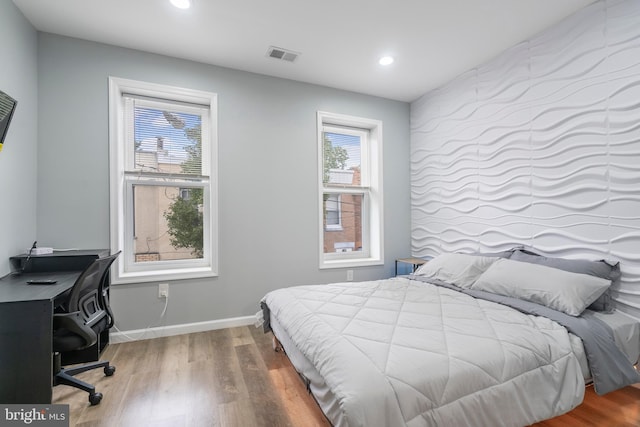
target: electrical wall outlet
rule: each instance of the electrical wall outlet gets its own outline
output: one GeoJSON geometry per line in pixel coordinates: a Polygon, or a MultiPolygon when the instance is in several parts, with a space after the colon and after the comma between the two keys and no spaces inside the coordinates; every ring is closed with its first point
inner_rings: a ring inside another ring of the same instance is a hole
{"type": "Polygon", "coordinates": [[[347,270],[347,281],[353,281],[354,279],[354,271],[352,270],[347,270]]]}
{"type": "Polygon", "coordinates": [[[158,293],[158,298],[168,298],[169,294],[169,284],[167,283],[161,283],[159,284],[158,293]]]}

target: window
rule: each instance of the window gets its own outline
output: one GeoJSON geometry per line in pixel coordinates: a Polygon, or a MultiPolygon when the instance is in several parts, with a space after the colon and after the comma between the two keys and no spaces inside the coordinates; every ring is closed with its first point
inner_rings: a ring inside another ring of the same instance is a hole
{"type": "Polygon", "coordinates": [[[325,230],[342,230],[341,221],[340,198],[341,198],[340,194],[327,194],[325,204],[325,230]]]}
{"type": "Polygon", "coordinates": [[[190,200],[191,194],[191,189],[187,188],[180,188],[179,193],[180,193],[179,197],[184,200],[190,200]]]}
{"type": "Polygon", "coordinates": [[[378,121],[322,112],[318,112],[319,189],[320,223],[320,268],[333,268],[383,264],[382,195],[382,123],[378,121]]]}
{"type": "Polygon", "coordinates": [[[110,124],[111,248],[124,251],[116,264],[116,273],[112,279],[113,283],[125,283],[203,277],[217,275],[217,221],[216,154],[217,150],[216,127],[216,94],[110,77],[109,82],[110,124]]]}

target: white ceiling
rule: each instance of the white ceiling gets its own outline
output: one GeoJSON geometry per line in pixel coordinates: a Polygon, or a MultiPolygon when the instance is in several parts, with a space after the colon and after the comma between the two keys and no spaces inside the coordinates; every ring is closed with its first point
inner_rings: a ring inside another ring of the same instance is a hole
{"type": "Polygon", "coordinates": [[[176,9],[165,0],[12,0],[37,30],[182,58],[190,60],[347,90],[403,101],[411,101],[467,70],[488,60],[507,48],[530,37],[595,0],[233,0],[193,0],[194,6],[186,12],[176,9]],[[301,56],[293,63],[267,58],[266,53],[270,45],[301,52],[301,56]],[[392,55],[397,59],[391,66],[383,67],[376,62],[381,55],[392,55]]]}

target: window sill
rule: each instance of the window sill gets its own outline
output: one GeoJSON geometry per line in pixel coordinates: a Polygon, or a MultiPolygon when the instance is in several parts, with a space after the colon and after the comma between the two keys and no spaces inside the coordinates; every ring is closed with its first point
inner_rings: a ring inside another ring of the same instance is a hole
{"type": "Polygon", "coordinates": [[[113,285],[150,282],[192,279],[215,277],[219,275],[209,267],[203,267],[201,268],[196,268],[165,270],[143,271],[114,274],[111,283],[113,285]]]}
{"type": "Polygon", "coordinates": [[[319,268],[322,269],[346,268],[355,267],[360,267],[382,265],[385,263],[382,259],[374,258],[351,258],[349,259],[323,260],[321,260],[319,268]]]}

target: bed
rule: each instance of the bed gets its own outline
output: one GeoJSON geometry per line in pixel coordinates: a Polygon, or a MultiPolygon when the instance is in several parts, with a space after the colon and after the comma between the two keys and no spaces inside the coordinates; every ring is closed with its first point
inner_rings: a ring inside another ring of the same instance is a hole
{"type": "Polygon", "coordinates": [[[640,377],[633,367],[640,353],[639,327],[637,320],[612,310],[609,287],[619,274],[619,265],[605,262],[548,259],[527,251],[508,251],[495,256],[456,254],[442,254],[419,268],[413,275],[374,281],[301,286],[279,289],[268,293],[261,302],[265,330],[273,333],[328,419],[335,426],[523,426],[568,412],[582,402],[585,384],[593,382],[597,393],[602,394],[640,381],[640,377]]]}

